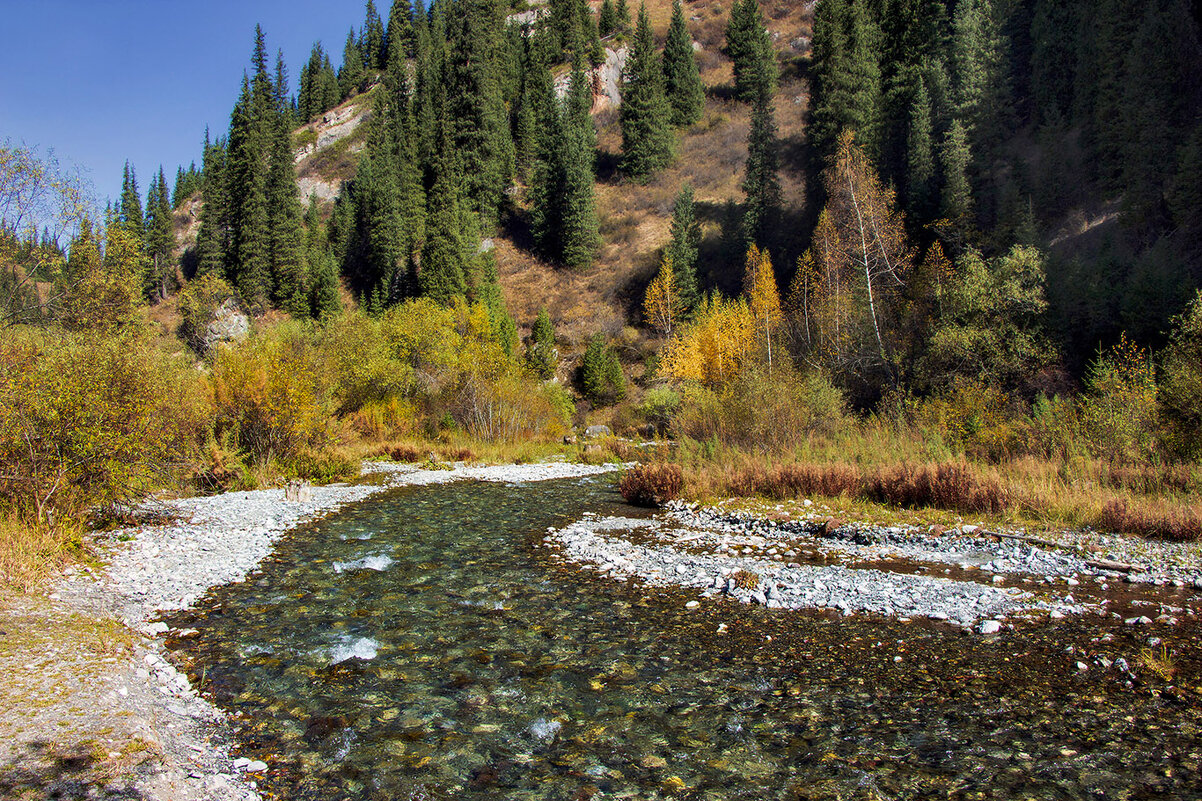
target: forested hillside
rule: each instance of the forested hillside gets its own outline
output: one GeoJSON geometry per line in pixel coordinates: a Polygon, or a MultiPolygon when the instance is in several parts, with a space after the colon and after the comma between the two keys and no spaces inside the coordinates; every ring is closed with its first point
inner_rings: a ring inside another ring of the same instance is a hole
{"type": "MultiPolygon", "coordinates": [[[[1063,519],[1135,525],[1083,488],[1105,485],[1115,464],[1154,466],[1202,454],[1202,295],[1202,50],[1197,9],[1183,0],[828,0],[550,1],[396,0],[383,10],[369,0],[338,51],[317,42],[307,62],[290,70],[261,28],[246,38],[251,56],[225,130],[205,132],[199,166],[179,167],[171,191],[160,167],[143,202],[131,153],[122,196],[96,225],[70,182],[26,150],[5,147],[6,176],[34,176],[41,195],[10,193],[4,211],[5,323],[81,338],[90,330],[121,337],[157,324],[156,344],[204,368],[206,482],[275,464],[286,472],[320,474],[334,445],[356,455],[413,451],[407,439],[553,440],[573,425],[604,421],[620,431],[671,435],[683,460],[788,458],[806,462],[968,459],[1013,467],[999,480],[1028,487],[1000,508],[1052,509],[1063,519]],[[1045,480],[1070,488],[1045,498],[1045,480]]],[[[1172,484],[1192,510],[1169,529],[1201,525],[1195,476],[1172,484]]],[[[726,463],[711,489],[727,489],[737,472],[726,463]]]]}

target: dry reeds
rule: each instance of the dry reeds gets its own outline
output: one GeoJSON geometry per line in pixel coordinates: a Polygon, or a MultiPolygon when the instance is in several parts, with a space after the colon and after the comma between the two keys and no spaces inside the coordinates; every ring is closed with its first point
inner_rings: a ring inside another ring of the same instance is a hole
{"type": "Polygon", "coordinates": [[[1159,499],[1151,501],[1132,502],[1122,498],[1115,498],[1106,503],[1096,521],[1097,527],[1105,530],[1132,533],[1147,537],[1182,542],[1202,540],[1202,506],[1194,505],[1173,504],[1159,499]]]}
{"type": "Polygon", "coordinates": [[[654,507],[679,497],[683,488],[683,472],[679,465],[668,463],[655,463],[631,467],[623,476],[619,484],[619,490],[627,502],[640,506],[654,507]]]}

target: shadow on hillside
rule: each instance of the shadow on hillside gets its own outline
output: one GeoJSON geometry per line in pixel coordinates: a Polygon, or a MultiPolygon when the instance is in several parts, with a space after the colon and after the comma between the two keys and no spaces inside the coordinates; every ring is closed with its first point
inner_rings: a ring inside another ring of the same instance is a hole
{"type": "Polygon", "coordinates": [[[102,798],[111,800],[142,801],[146,797],[136,789],[113,781],[109,766],[102,764],[91,748],[81,742],[65,751],[44,742],[36,742],[26,745],[26,752],[11,763],[0,767],[0,798],[88,799],[102,798]]]}

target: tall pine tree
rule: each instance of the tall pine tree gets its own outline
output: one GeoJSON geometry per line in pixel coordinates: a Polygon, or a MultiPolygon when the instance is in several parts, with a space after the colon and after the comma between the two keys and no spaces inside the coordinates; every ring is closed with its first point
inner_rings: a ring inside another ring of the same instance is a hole
{"type": "Polygon", "coordinates": [[[156,179],[151,185],[147,206],[145,241],[148,266],[144,289],[146,298],[150,300],[163,300],[174,287],[175,279],[174,263],[172,258],[175,242],[171,201],[164,172],[161,166],[156,179]]]}
{"type": "Polygon", "coordinates": [[[629,175],[636,178],[645,178],[668,165],[673,158],[674,134],[671,125],[671,109],[663,90],[663,76],[644,2],[640,8],[634,40],[623,75],[623,100],[619,114],[622,137],[622,169],[629,175]]]}
{"type": "Polygon", "coordinates": [[[674,0],[672,15],[663,54],[664,85],[665,93],[672,108],[672,123],[677,127],[687,127],[698,121],[704,108],[705,94],[694,54],[692,38],[688,31],[680,0],[674,0]]]}
{"type": "Polygon", "coordinates": [[[746,102],[754,102],[762,91],[773,91],[778,77],[775,56],[758,0],[735,0],[727,26],[725,52],[733,60],[734,90],[737,98],[746,102]]]}
{"type": "Polygon", "coordinates": [[[693,187],[687,185],[680,190],[675,200],[670,231],[671,238],[665,255],[671,263],[673,272],[672,283],[681,306],[686,314],[695,307],[699,298],[699,286],[697,267],[701,237],[700,224],[696,216],[693,187]]]}
{"type": "Polygon", "coordinates": [[[744,236],[748,242],[767,249],[769,236],[775,229],[781,202],[781,190],[778,173],[779,167],[779,146],[777,141],[774,104],[771,93],[764,88],[755,102],[748,140],[748,156],[742,188],[746,195],[743,223],[744,236]]]}
{"type": "Polygon", "coordinates": [[[136,238],[141,239],[144,235],[143,207],[134,168],[126,161],[124,169],[122,190],[119,203],[117,220],[136,238]]]}

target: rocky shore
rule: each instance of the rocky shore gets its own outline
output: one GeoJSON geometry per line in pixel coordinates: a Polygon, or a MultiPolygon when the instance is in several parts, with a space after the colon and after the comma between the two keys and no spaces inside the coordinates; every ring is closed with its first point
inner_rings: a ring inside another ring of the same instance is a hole
{"type": "Polygon", "coordinates": [[[272,551],[274,543],[295,527],[389,488],[471,480],[522,483],[611,472],[615,467],[558,463],[428,469],[376,461],[363,465],[367,483],[304,488],[289,499],[284,489],[229,493],[216,496],[154,501],[138,510],[153,523],[96,535],[107,566],[102,569],[68,569],[45,604],[27,604],[9,611],[10,619],[31,627],[111,625],[120,631],[102,655],[85,654],[69,646],[49,645],[46,652],[14,667],[12,695],[52,699],[28,724],[16,727],[1,750],[14,789],[32,788],[41,783],[54,786],[55,797],[132,798],[178,801],[248,801],[259,797],[254,778],[268,768],[264,763],[233,757],[224,736],[224,713],[205,700],[169,661],[163,643],[165,634],[186,639],[193,631],[170,631],[156,616],[189,606],[211,587],[242,580],[272,551]],[[37,742],[68,739],[72,734],[92,745],[89,759],[99,761],[111,778],[102,786],[75,782],[40,764],[37,742]],[[98,745],[97,731],[113,746],[98,745]]]}
{"type": "Polygon", "coordinates": [[[636,579],[654,586],[672,585],[697,589],[702,597],[724,596],[770,608],[801,609],[938,621],[984,634],[998,633],[1011,618],[1057,618],[1085,614],[1122,617],[1130,625],[1178,620],[1198,615],[1202,585],[1202,558],[1198,548],[1128,538],[1075,535],[1061,544],[1013,533],[993,533],[972,525],[951,529],[844,525],[832,520],[804,519],[781,521],[718,508],[675,503],[651,520],[590,517],[549,533],[543,541],[571,561],[620,581],[636,579]],[[1178,599],[1130,599],[1130,585],[1170,588],[1193,594],[1194,605],[1178,599]],[[1108,596],[1112,588],[1123,587],[1125,605],[1108,596]]]}

